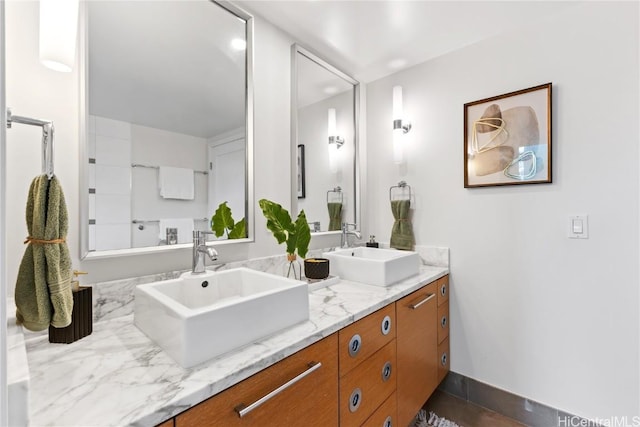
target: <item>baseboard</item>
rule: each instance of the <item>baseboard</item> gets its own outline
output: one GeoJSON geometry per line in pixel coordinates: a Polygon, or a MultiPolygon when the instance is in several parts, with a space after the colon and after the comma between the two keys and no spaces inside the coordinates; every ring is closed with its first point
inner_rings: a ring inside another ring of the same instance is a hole
{"type": "Polygon", "coordinates": [[[454,372],[450,372],[438,387],[440,390],[513,419],[528,426],[537,427],[602,427],[596,422],[579,417],[503,390],[454,372]]]}

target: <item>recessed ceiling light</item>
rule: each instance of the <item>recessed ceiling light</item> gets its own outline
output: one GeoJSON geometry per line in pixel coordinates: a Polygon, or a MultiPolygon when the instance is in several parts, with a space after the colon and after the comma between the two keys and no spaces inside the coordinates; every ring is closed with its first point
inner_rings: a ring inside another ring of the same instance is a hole
{"type": "Polygon", "coordinates": [[[403,67],[407,65],[407,61],[404,59],[400,58],[392,60],[388,64],[388,66],[393,69],[398,69],[403,67]]]}
{"type": "Polygon", "coordinates": [[[236,38],[231,41],[231,45],[233,49],[240,51],[241,50],[245,50],[246,48],[246,41],[242,39],[236,38]]]}
{"type": "Polygon", "coordinates": [[[334,86],[328,86],[324,88],[323,91],[326,94],[334,94],[337,92],[337,88],[334,86]]]}

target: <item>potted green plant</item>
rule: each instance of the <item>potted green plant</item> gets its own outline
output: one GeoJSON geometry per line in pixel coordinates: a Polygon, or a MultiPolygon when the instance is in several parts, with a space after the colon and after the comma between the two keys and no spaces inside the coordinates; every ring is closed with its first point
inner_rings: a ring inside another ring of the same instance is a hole
{"type": "Polygon", "coordinates": [[[244,218],[237,222],[234,221],[231,210],[228,206],[226,201],[220,204],[211,218],[211,229],[217,237],[221,237],[226,231],[226,237],[229,239],[238,239],[246,237],[246,223],[244,218]]]}
{"type": "Polygon", "coordinates": [[[297,279],[301,279],[301,269],[300,264],[297,260],[298,254],[303,260],[307,253],[311,238],[310,229],[303,209],[297,216],[295,223],[292,219],[288,211],[278,204],[267,199],[260,199],[259,204],[267,221],[267,227],[273,234],[279,244],[286,243],[286,250],[288,263],[285,273],[287,277],[293,277],[297,279]]]}

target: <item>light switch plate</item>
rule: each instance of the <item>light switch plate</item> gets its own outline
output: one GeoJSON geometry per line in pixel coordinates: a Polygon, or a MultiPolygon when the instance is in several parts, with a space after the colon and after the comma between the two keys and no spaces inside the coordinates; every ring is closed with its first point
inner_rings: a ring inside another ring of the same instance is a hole
{"type": "Polygon", "coordinates": [[[588,239],[589,235],[588,219],[588,215],[570,215],[568,222],[568,237],[578,239],[588,239]]]}

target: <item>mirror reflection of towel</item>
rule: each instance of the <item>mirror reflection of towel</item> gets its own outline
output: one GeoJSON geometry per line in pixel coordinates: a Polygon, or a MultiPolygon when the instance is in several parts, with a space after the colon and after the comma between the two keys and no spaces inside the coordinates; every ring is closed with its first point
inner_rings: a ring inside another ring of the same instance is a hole
{"type": "Polygon", "coordinates": [[[329,226],[328,231],[332,231],[341,230],[342,214],[342,203],[338,202],[330,202],[327,203],[329,215],[329,226]]]}
{"type": "Polygon", "coordinates": [[[194,171],[191,169],[160,166],[159,168],[158,183],[161,197],[167,199],[194,200],[194,189],[195,185],[194,180],[194,171]]]}

